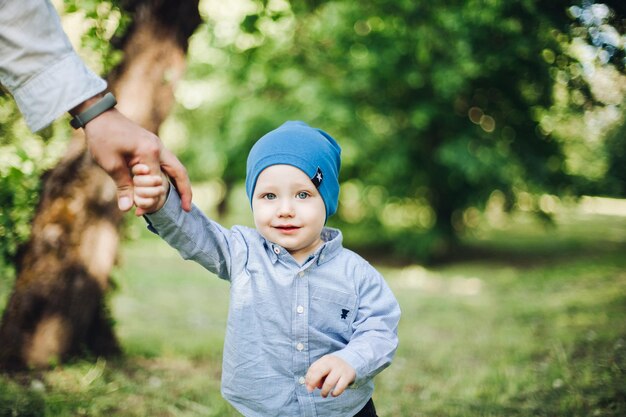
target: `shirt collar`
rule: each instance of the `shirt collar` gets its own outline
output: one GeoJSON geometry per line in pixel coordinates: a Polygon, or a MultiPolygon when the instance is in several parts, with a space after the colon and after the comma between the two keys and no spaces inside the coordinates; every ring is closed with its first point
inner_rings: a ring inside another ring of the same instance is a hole
{"type": "MultiPolygon", "coordinates": [[[[325,227],[322,231],[321,237],[324,242],[322,246],[312,255],[314,261],[317,265],[321,265],[333,259],[342,250],[342,241],[343,239],[341,231],[337,229],[325,227]]],[[[272,263],[276,263],[279,259],[285,262],[295,262],[292,256],[281,246],[271,242],[262,237],[263,242],[266,252],[271,259],[272,263]]],[[[308,264],[311,260],[304,263],[308,264]]]]}

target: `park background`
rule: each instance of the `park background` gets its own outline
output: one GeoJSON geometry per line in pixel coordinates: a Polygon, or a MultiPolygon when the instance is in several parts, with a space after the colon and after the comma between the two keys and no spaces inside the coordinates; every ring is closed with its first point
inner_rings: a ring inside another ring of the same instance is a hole
{"type": "MultiPolygon", "coordinates": [[[[300,119],[331,132],[344,148],[339,212],[329,223],[344,230],[346,245],[367,257],[382,271],[401,303],[400,347],[394,364],[378,376],[374,399],[380,416],[622,416],[626,414],[626,290],[625,65],[624,6],[622,2],[522,1],[278,1],[56,1],[71,40],[91,67],[107,77],[123,112],[155,131],[187,167],[194,187],[194,203],[226,225],[252,222],[243,186],[246,153],[253,141],[286,120],[300,119]]],[[[9,96],[0,95],[0,310],[3,315],[0,337],[0,416],[225,416],[237,414],[219,395],[221,353],[229,285],[178,256],[131,215],[118,216],[111,182],[90,163],[80,136],[70,132],[65,118],[37,135],[29,133],[9,96]]]]}

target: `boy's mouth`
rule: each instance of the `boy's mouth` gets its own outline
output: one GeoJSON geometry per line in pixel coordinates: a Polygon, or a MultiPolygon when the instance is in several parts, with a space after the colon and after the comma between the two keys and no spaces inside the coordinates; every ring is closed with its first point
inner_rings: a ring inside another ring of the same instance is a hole
{"type": "Polygon", "coordinates": [[[292,225],[277,225],[279,226],[274,226],[275,229],[277,229],[282,232],[286,233],[293,232],[299,229],[300,227],[292,225]]]}

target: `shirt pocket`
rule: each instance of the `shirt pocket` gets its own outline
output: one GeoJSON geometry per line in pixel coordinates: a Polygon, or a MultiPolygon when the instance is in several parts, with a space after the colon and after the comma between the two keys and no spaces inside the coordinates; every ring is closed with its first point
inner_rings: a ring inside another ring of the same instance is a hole
{"type": "Polygon", "coordinates": [[[310,286],[311,300],[310,310],[311,312],[310,323],[312,327],[326,334],[335,334],[339,335],[343,338],[349,339],[351,326],[356,314],[356,295],[326,288],[310,286]]]}

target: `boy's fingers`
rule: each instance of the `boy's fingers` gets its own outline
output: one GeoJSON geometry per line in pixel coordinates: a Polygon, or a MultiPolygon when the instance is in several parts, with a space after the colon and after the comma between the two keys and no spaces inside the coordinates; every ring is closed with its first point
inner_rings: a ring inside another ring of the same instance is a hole
{"type": "Polygon", "coordinates": [[[163,184],[163,180],[160,176],[150,175],[137,175],[133,177],[133,183],[135,187],[157,187],[163,184]]]}
{"type": "Polygon", "coordinates": [[[348,387],[349,383],[348,379],[344,377],[340,377],[334,389],[332,390],[331,394],[334,398],[342,394],[345,390],[348,387]]]}
{"type": "Polygon", "coordinates": [[[313,379],[308,376],[306,378],[306,387],[308,392],[312,392],[317,388],[321,388],[323,382],[322,379],[313,379]]]}
{"type": "Polygon", "coordinates": [[[156,204],[157,204],[158,200],[158,199],[153,197],[147,196],[142,196],[135,194],[135,205],[139,208],[145,209],[149,209],[156,204]]]}
{"type": "Polygon", "coordinates": [[[150,172],[149,168],[147,165],[139,163],[139,164],[134,165],[132,168],[132,174],[135,175],[142,175],[149,174],[150,172]]]}
{"type": "Polygon", "coordinates": [[[136,197],[135,202],[136,209],[135,210],[135,216],[139,217],[144,215],[155,211],[159,200],[153,199],[140,199],[136,197]]]}
{"type": "Polygon", "coordinates": [[[311,392],[316,388],[321,388],[324,378],[330,371],[329,366],[323,365],[319,360],[312,364],[307,373],[305,378],[307,390],[311,392]]]}
{"type": "Polygon", "coordinates": [[[321,396],[325,398],[327,397],[329,393],[331,393],[337,384],[338,380],[338,376],[335,372],[331,372],[325,379],[323,386],[321,388],[321,396]]]}
{"type": "Polygon", "coordinates": [[[149,198],[155,201],[159,199],[163,194],[163,190],[157,187],[141,187],[135,186],[135,201],[138,198],[149,198]]]}
{"type": "Polygon", "coordinates": [[[307,381],[306,384],[306,388],[309,393],[310,393],[314,391],[316,387],[316,385],[307,381]]]}

